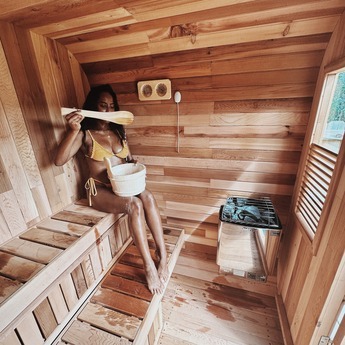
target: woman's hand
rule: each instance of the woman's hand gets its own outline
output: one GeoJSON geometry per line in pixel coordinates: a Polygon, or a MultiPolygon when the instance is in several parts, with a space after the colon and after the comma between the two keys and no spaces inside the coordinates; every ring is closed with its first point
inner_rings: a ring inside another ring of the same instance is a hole
{"type": "Polygon", "coordinates": [[[132,158],[130,159],[127,158],[126,161],[128,163],[134,163],[135,165],[139,162],[138,161],[132,158]]]}
{"type": "Polygon", "coordinates": [[[72,130],[73,131],[77,131],[79,132],[81,128],[81,122],[84,118],[78,111],[78,110],[75,111],[65,116],[66,121],[67,121],[69,126],[72,130]]]}

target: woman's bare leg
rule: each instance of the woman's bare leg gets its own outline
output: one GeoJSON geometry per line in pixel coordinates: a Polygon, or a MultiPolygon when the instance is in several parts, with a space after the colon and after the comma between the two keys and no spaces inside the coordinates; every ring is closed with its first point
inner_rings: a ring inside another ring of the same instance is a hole
{"type": "Polygon", "coordinates": [[[142,201],[145,212],[145,216],[147,224],[151,232],[156,245],[156,251],[159,261],[158,270],[158,274],[162,282],[164,282],[168,279],[169,273],[167,263],[167,254],[165,245],[164,240],[161,219],[158,207],[155,199],[151,192],[146,190],[139,196],[142,201]]]}
{"type": "Polygon", "coordinates": [[[97,196],[93,197],[92,201],[93,203],[93,207],[101,211],[112,213],[126,213],[128,216],[128,225],[135,244],[141,255],[143,260],[146,279],[148,284],[148,287],[152,294],[161,293],[163,292],[164,287],[159,276],[150,252],[147,239],[145,217],[145,212],[142,201],[136,197],[117,197],[111,190],[97,186],[97,196]]]}

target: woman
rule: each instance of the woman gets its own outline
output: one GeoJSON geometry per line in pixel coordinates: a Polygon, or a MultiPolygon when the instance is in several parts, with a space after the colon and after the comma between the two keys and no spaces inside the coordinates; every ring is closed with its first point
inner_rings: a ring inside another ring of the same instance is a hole
{"type": "MultiPolygon", "coordinates": [[[[148,287],[152,294],[163,292],[164,284],[168,277],[167,256],[163,235],[161,220],[157,204],[151,192],[146,190],[139,195],[132,197],[120,197],[113,193],[104,162],[104,157],[110,158],[112,166],[129,162],[134,162],[127,144],[124,126],[97,119],[85,118],[76,111],[64,116],[70,128],[58,148],[54,163],[59,166],[63,165],[73,157],[80,149],[86,157],[90,177],[85,186],[88,191],[89,201],[95,209],[110,213],[124,213],[128,214],[129,229],[135,243],[143,259],[145,273],[148,287]],[[157,269],[150,254],[146,233],[146,222],[152,234],[156,245],[156,252],[159,262],[157,269]]],[[[110,85],[102,85],[91,89],[84,104],[83,109],[103,112],[118,111],[119,109],[116,96],[110,85]]]]}

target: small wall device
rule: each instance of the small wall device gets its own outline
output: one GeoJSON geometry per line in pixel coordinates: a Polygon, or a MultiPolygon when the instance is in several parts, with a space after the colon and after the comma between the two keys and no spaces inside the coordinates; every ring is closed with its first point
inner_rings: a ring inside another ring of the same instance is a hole
{"type": "Polygon", "coordinates": [[[171,81],[168,79],[161,79],[159,80],[141,81],[137,83],[138,90],[139,100],[143,101],[160,100],[167,100],[171,98],[171,81]]]}

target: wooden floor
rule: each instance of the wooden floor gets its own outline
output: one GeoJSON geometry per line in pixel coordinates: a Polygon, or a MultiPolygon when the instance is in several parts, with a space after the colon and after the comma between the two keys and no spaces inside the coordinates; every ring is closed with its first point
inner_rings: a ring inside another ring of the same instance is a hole
{"type": "Polygon", "coordinates": [[[163,299],[163,305],[164,327],[158,345],[186,345],[193,344],[202,345],[221,344],[238,345],[284,345],[274,297],[254,293],[214,283],[214,278],[218,272],[218,267],[216,263],[216,248],[206,246],[190,245],[186,243],[177,262],[163,299]],[[185,261],[194,262],[192,270],[186,269],[185,261]]]}

